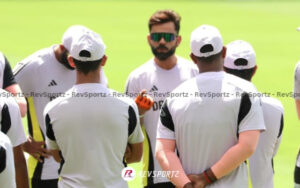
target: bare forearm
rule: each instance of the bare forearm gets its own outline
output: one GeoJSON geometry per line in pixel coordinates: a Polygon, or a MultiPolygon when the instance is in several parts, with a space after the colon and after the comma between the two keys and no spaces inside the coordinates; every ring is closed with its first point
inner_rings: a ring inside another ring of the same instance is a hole
{"type": "Polygon", "coordinates": [[[25,160],[24,163],[15,164],[16,176],[16,180],[17,188],[29,188],[28,175],[27,168],[25,160]]]}
{"type": "Polygon", "coordinates": [[[25,116],[27,112],[27,103],[25,99],[26,98],[20,97],[15,97],[16,100],[18,104],[20,109],[21,117],[25,117],[25,116]]]}
{"type": "Polygon", "coordinates": [[[236,168],[250,156],[251,156],[251,153],[244,151],[244,149],[237,145],[227,151],[219,161],[214,165],[211,168],[217,178],[218,179],[226,175],[232,171],[236,168]]]}
{"type": "Polygon", "coordinates": [[[143,143],[138,143],[136,144],[128,144],[126,150],[125,157],[126,161],[128,164],[131,163],[139,162],[141,160],[143,152],[143,143]],[[128,149],[129,151],[129,152],[127,151],[128,149]]]}
{"type": "Polygon", "coordinates": [[[260,131],[254,131],[248,131],[241,133],[239,139],[238,143],[230,148],[222,157],[218,162],[214,164],[211,168],[214,174],[217,178],[218,179],[226,175],[232,171],[253,154],[256,148],[259,137],[260,131]]]}
{"type": "Polygon", "coordinates": [[[174,152],[162,151],[160,151],[156,153],[156,157],[161,166],[164,171],[168,171],[171,172],[172,175],[168,177],[173,184],[180,188],[181,188],[190,181],[185,173],[183,168],[178,157],[177,156],[174,152]]]}

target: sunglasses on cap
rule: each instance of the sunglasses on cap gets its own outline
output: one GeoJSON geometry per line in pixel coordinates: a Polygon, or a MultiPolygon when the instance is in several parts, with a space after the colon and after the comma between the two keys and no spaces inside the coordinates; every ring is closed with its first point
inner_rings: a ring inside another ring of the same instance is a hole
{"type": "Polygon", "coordinates": [[[154,42],[158,42],[162,39],[160,38],[165,38],[163,39],[167,42],[170,42],[174,40],[176,36],[175,34],[171,33],[151,33],[150,36],[151,36],[151,40],[156,41],[154,42]]]}

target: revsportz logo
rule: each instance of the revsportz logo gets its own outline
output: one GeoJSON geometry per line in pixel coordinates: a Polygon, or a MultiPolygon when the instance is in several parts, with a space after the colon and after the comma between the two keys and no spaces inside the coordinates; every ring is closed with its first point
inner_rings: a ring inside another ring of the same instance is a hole
{"type": "Polygon", "coordinates": [[[136,172],[133,168],[129,167],[127,167],[123,169],[121,174],[123,179],[126,181],[130,181],[134,180],[136,176],[136,172]]]}
{"type": "Polygon", "coordinates": [[[179,171],[139,171],[138,175],[134,169],[130,167],[127,167],[122,170],[122,178],[126,181],[130,181],[134,180],[136,176],[138,176],[142,178],[147,177],[159,177],[168,178],[179,177],[179,171]]]}

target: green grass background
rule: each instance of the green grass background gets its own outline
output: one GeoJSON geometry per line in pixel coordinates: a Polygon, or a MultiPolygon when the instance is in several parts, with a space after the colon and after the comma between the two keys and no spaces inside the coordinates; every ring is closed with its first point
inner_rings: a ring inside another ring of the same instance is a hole
{"type": "MultiPolygon", "coordinates": [[[[294,165],[300,142],[299,136],[300,130],[299,122],[296,117],[295,107],[293,98],[277,96],[277,92],[291,92],[293,88],[293,71],[296,63],[300,56],[300,32],[295,31],[300,24],[300,2],[294,1],[273,1],[269,0],[259,1],[248,1],[244,0],[236,1],[183,1],[161,1],[157,0],[147,1],[125,1],[117,0],[105,1],[87,0],[65,1],[30,1],[12,0],[10,1],[0,1],[0,49],[7,57],[13,66],[20,60],[37,50],[60,42],[63,33],[71,24],[84,24],[101,34],[107,46],[108,61],[105,67],[105,71],[109,80],[109,87],[123,92],[127,76],[132,70],[152,57],[146,38],[148,33],[147,22],[152,13],[158,9],[170,8],[176,10],[182,16],[181,29],[180,33],[183,38],[181,45],[177,50],[177,54],[187,58],[190,52],[189,43],[190,34],[193,29],[202,24],[211,24],[219,28],[224,39],[225,44],[233,40],[242,39],[250,42],[256,51],[257,55],[258,70],[253,81],[259,90],[263,92],[270,92],[283,103],[285,110],[285,124],[282,143],[278,153],[274,160],[275,166],[275,188],[292,187],[294,165]]],[[[139,178],[129,185],[135,188],[141,187],[139,178]]],[[[140,164],[133,166],[138,169],[140,164]]]]}

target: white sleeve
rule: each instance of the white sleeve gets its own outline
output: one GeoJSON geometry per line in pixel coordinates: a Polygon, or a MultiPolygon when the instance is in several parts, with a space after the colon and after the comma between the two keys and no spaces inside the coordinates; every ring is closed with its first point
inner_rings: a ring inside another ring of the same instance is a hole
{"type": "Polygon", "coordinates": [[[276,156],[278,150],[281,143],[283,129],[284,125],[284,123],[283,112],[281,118],[280,126],[278,134],[276,143],[275,144],[273,153],[273,157],[275,157],[275,154],[276,156]]]}
{"type": "Polygon", "coordinates": [[[172,116],[169,110],[168,103],[166,99],[164,103],[162,106],[160,113],[160,117],[158,123],[157,134],[157,138],[160,138],[176,140],[175,139],[174,125],[172,116]]]}
{"type": "Polygon", "coordinates": [[[34,92],[34,84],[36,79],[36,71],[39,59],[40,58],[33,56],[35,55],[32,55],[21,61],[14,67],[13,71],[15,78],[16,81],[19,85],[21,89],[25,96],[26,97],[30,96],[30,92],[34,92]]]}
{"type": "Polygon", "coordinates": [[[294,98],[300,100],[300,62],[298,62],[295,68],[294,75],[294,98]]]}
{"type": "Polygon", "coordinates": [[[26,142],[26,138],[25,134],[24,129],[21,118],[19,107],[17,103],[13,97],[8,97],[7,100],[8,111],[10,118],[11,122],[11,126],[7,133],[7,134],[10,139],[12,143],[13,147],[15,147],[26,142]]]}
{"type": "Polygon", "coordinates": [[[51,120],[50,113],[51,107],[52,109],[53,104],[55,104],[54,101],[51,101],[51,102],[47,104],[44,110],[43,114],[44,122],[46,126],[46,142],[47,148],[52,149],[59,149],[59,147],[57,143],[56,144],[56,140],[53,127],[51,120]]]}
{"type": "Polygon", "coordinates": [[[266,130],[264,121],[262,108],[261,103],[261,99],[258,97],[249,97],[249,94],[247,94],[242,96],[240,107],[240,112],[247,111],[247,108],[251,107],[250,108],[247,114],[245,114],[241,120],[239,126],[239,133],[246,131],[253,130],[266,130]]]}
{"type": "Polygon", "coordinates": [[[129,133],[128,142],[129,144],[133,144],[140,143],[144,141],[144,136],[140,125],[137,106],[136,105],[134,102],[129,108],[129,131],[132,129],[132,133],[130,132],[129,133]]]}

